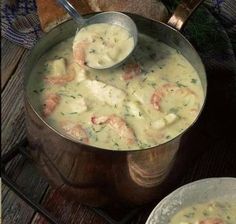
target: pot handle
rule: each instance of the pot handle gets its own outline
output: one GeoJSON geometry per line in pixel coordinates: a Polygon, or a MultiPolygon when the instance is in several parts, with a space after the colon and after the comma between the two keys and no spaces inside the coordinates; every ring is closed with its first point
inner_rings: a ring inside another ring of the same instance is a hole
{"type": "Polygon", "coordinates": [[[175,10],[173,14],[167,23],[167,24],[180,31],[185,24],[187,20],[188,20],[191,15],[203,1],[204,0],[182,0],[175,10]]]}

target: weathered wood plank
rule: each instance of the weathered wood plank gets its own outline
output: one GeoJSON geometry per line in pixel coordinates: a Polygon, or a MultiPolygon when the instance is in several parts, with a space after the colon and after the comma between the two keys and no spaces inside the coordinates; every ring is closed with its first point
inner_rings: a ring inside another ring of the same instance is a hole
{"type": "MultiPolygon", "coordinates": [[[[9,150],[12,146],[21,141],[25,136],[24,120],[23,111],[23,103],[22,74],[22,69],[28,55],[28,51],[24,51],[21,61],[18,66],[15,72],[11,76],[5,88],[1,94],[1,105],[2,103],[1,112],[1,118],[2,122],[1,127],[1,153],[3,154],[9,150]]],[[[10,171],[9,175],[14,179],[18,176],[21,171],[21,165],[23,161],[18,159],[9,164],[10,165],[8,169],[10,171]],[[18,166],[18,169],[15,168],[18,166]]],[[[5,185],[3,185],[3,198],[5,198],[6,191],[4,191],[5,185]]],[[[3,62],[7,58],[11,58],[11,56],[3,57],[3,62]]],[[[9,54],[12,54],[12,52],[8,51],[9,54]]]]}
{"type": "Polygon", "coordinates": [[[1,104],[2,102],[1,115],[2,122],[1,129],[1,134],[2,140],[1,145],[2,153],[6,152],[15,144],[20,141],[25,135],[24,119],[23,92],[23,75],[22,70],[29,54],[29,52],[25,51],[19,64],[15,72],[9,80],[7,85],[3,91],[1,95],[1,104]]]}
{"type": "MultiPolygon", "coordinates": [[[[7,195],[7,200],[3,201],[2,204],[2,223],[5,224],[12,224],[17,223],[21,220],[25,221],[30,218],[32,216],[33,210],[30,208],[28,206],[25,202],[21,201],[19,201],[15,194],[11,193],[10,193],[8,194],[7,195]],[[20,212],[21,210],[28,211],[24,213],[24,217],[23,214],[20,212]]],[[[7,188],[9,187],[4,188],[9,192],[12,192],[7,188]]],[[[25,224],[27,222],[24,222],[24,223],[25,224]]],[[[21,223],[23,224],[22,221],[21,223]]]]}
{"type": "MultiPolygon", "coordinates": [[[[14,145],[21,141],[25,136],[24,108],[23,103],[23,87],[22,85],[23,81],[23,77],[22,70],[27,59],[29,52],[25,51],[19,64],[15,72],[11,77],[7,85],[4,89],[1,95],[1,101],[2,105],[1,112],[1,117],[2,121],[1,128],[1,154],[5,153],[14,145]]],[[[10,170],[10,176],[12,172],[16,172],[21,170],[19,169],[14,169],[17,165],[19,160],[15,160],[9,164],[8,170],[10,170]]],[[[17,174],[14,175],[17,176],[17,174]]]]}
{"type": "MultiPolygon", "coordinates": [[[[42,203],[46,209],[50,211],[57,219],[59,224],[94,224],[106,224],[107,222],[101,217],[89,208],[74,202],[65,200],[62,196],[62,195],[58,193],[59,192],[51,188],[49,188],[46,194],[42,203]]],[[[37,213],[30,224],[40,224],[47,223],[46,219],[37,213]]]]}
{"type": "MultiPolygon", "coordinates": [[[[2,203],[2,220],[3,224],[22,224],[29,223],[33,216],[35,212],[32,208],[23,201],[5,185],[2,185],[5,186],[1,194],[4,196],[2,203]]],[[[48,185],[46,181],[37,173],[35,169],[29,162],[23,164],[22,171],[17,178],[16,182],[23,191],[34,200],[39,202],[46,190],[48,185]]]]}
{"type": "MultiPolygon", "coordinates": [[[[29,54],[28,50],[23,49],[21,56],[14,57],[16,53],[13,49],[18,49],[16,45],[6,43],[2,43],[2,51],[5,55],[2,59],[3,64],[7,65],[11,63],[14,65],[11,69],[7,68],[2,69],[8,69],[9,74],[7,75],[8,81],[6,79],[6,84],[1,94],[1,101],[2,105],[1,112],[1,117],[2,121],[1,128],[1,153],[3,154],[10,150],[13,146],[22,140],[25,136],[24,106],[23,105],[23,69],[29,54]],[[6,50],[7,46],[10,50],[6,50]]],[[[32,197],[39,202],[47,187],[47,183],[36,173],[35,169],[27,163],[21,158],[17,158],[11,161],[7,167],[8,175],[21,186],[24,186],[23,191],[33,196],[32,197]]],[[[21,224],[29,223],[32,218],[34,211],[27,205],[23,201],[4,185],[2,185],[2,215],[3,223],[9,224],[14,223],[23,223],[21,224]]]]}
{"type": "Polygon", "coordinates": [[[4,38],[2,38],[1,45],[1,91],[6,85],[6,84],[17,67],[17,66],[20,61],[22,56],[23,56],[24,52],[28,51],[28,50],[20,46],[14,44],[4,38]]]}

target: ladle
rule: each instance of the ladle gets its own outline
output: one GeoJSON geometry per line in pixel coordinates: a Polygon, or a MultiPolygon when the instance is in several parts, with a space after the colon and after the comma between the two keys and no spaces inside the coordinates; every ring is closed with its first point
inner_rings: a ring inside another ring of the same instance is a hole
{"type": "Polygon", "coordinates": [[[66,0],[58,0],[58,1],[65,9],[78,25],[78,29],[80,30],[81,28],[89,25],[101,23],[105,23],[112,24],[120,26],[128,31],[133,38],[134,42],[134,45],[132,49],[127,56],[120,61],[117,61],[117,63],[113,64],[109,67],[95,68],[98,69],[102,69],[115,67],[119,65],[125,61],[128,58],[135,48],[137,44],[138,34],[137,28],[135,24],[131,18],[125,14],[124,13],[111,11],[107,12],[103,12],[91,17],[88,19],[84,19],[72,5],[66,0]]]}

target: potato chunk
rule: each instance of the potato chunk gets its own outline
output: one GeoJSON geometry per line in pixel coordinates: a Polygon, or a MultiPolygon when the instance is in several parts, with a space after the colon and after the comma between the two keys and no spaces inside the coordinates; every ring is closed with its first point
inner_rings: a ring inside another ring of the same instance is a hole
{"type": "Polygon", "coordinates": [[[170,124],[177,120],[178,117],[176,117],[178,116],[173,113],[168,113],[170,114],[167,114],[164,118],[168,125],[169,124],[170,124]]]}
{"type": "Polygon", "coordinates": [[[157,120],[152,123],[152,127],[158,130],[159,130],[165,127],[166,125],[166,123],[164,119],[162,118],[158,120],[157,120]]]}
{"type": "Polygon", "coordinates": [[[126,110],[128,110],[127,112],[137,118],[142,119],[143,117],[143,113],[144,113],[141,108],[139,104],[135,102],[128,102],[126,105],[126,110]]]}
{"type": "Polygon", "coordinates": [[[66,73],[66,60],[64,58],[60,58],[60,59],[53,60],[51,63],[51,74],[54,76],[58,76],[67,74],[66,73]]]}

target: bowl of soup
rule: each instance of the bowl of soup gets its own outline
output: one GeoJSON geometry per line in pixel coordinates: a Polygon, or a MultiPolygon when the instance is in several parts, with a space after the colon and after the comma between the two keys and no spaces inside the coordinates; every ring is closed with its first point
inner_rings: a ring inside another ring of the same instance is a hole
{"type": "Polygon", "coordinates": [[[190,183],[179,188],[163,199],[154,209],[147,220],[146,224],[156,224],[154,223],[162,224],[232,224],[236,223],[236,178],[228,178],[210,178],[204,179],[190,183]]]}
{"type": "Polygon", "coordinates": [[[61,24],[45,35],[36,45],[32,51],[27,64],[25,74],[25,98],[27,133],[32,158],[40,170],[47,178],[50,184],[59,190],[64,195],[84,204],[98,207],[114,204],[125,204],[131,206],[141,205],[160,198],[173,184],[179,177],[181,170],[174,165],[178,163],[179,146],[182,135],[196,122],[202,110],[206,95],[206,74],[200,57],[185,37],[174,29],[160,22],[152,21],[137,15],[128,14],[136,22],[139,32],[137,45],[134,51],[125,62],[115,67],[103,69],[95,69],[88,66],[96,64],[99,68],[123,59],[133,46],[129,35],[120,28],[109,25],[99,24],[76,33],[76,24],[71,20],[61,24]],[[105,56],[100,57],[103,51],[105,56]]]}

